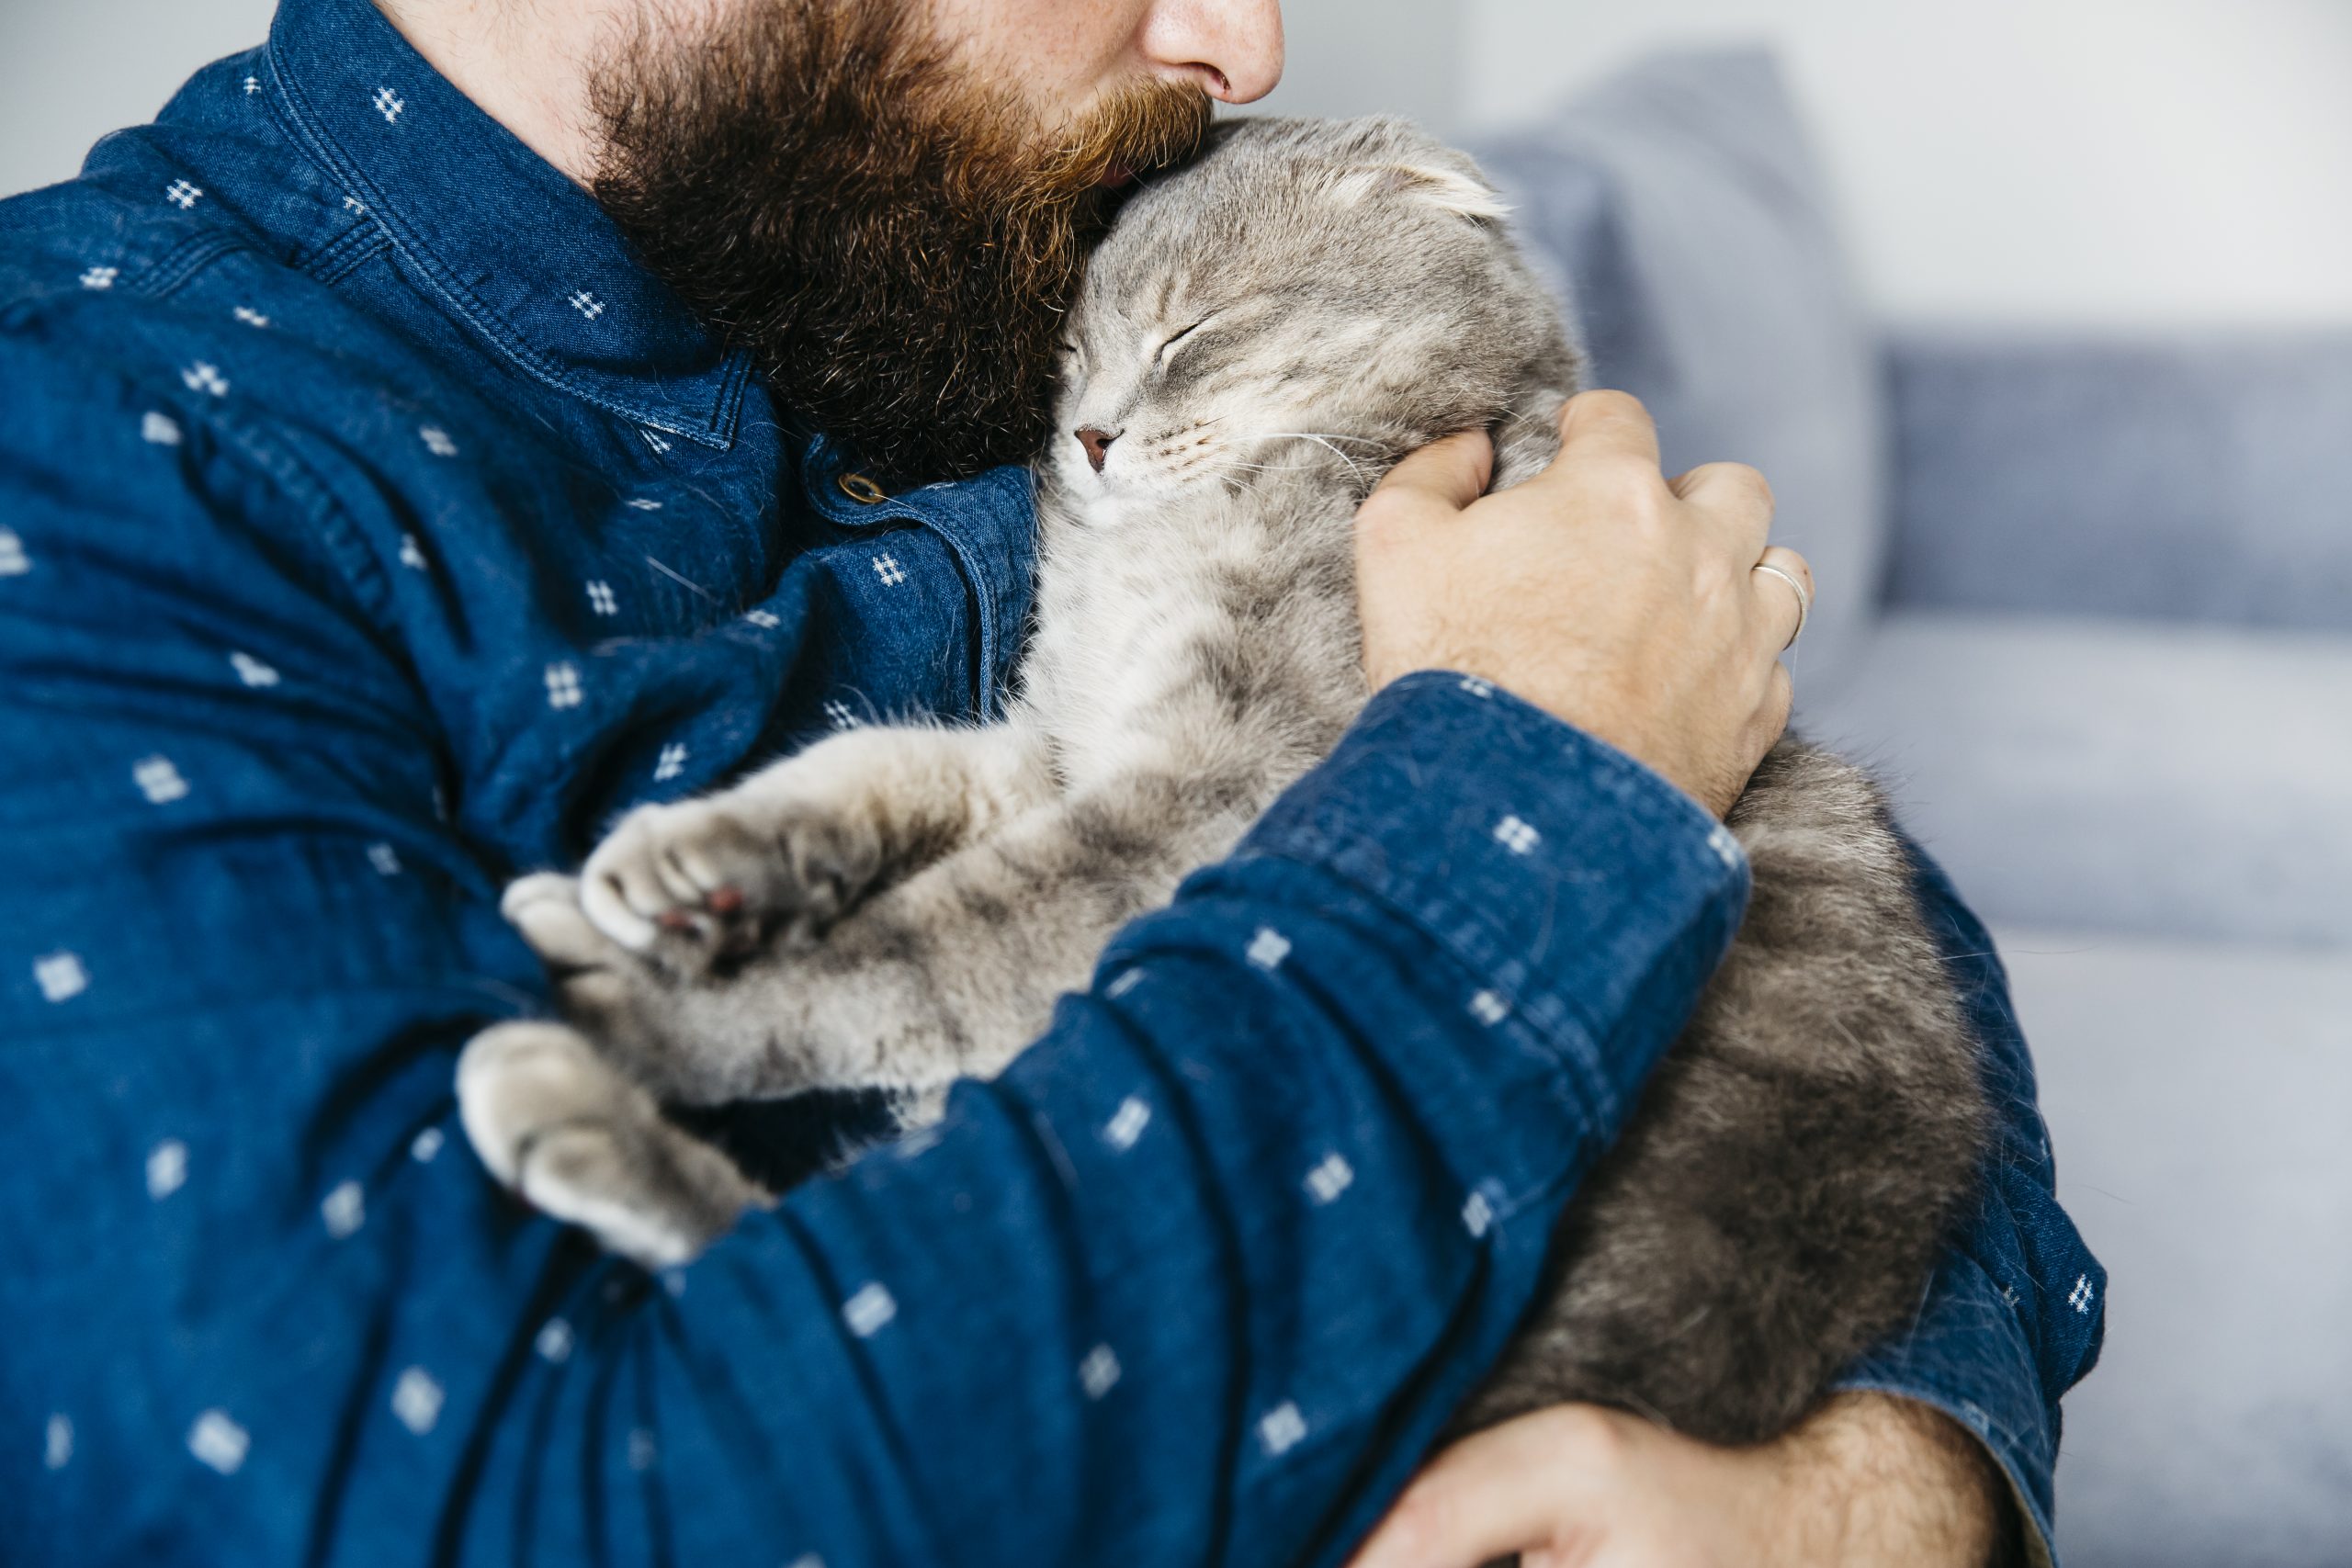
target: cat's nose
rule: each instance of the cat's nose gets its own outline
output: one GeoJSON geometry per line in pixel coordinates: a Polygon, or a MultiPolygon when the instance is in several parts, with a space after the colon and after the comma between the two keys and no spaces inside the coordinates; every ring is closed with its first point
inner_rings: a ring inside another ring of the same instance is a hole
{"type": "Polygon", "coordinates": [[[1107,432],[1090,426],[1078,428],[1073,434],[1085,451],[1092,469],[1099,474],[1104,468],[1109,448],[1123,432],[1116,431],[1107,432]]]}

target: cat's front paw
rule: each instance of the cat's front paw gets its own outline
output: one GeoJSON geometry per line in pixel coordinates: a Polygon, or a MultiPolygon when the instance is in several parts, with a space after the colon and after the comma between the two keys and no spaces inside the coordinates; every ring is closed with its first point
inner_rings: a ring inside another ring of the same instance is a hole
{"type": "Polygon", "coordinates": [[[878,833],[868,824],[816,806],[747,799],[739,792],[705,800],[644,807],[629,814],[592,854],[582,874],[579,907],[602,933],[630,951],[658,956],[693,973],[721,958],[742,956],[773,939],[806,946],[854,905],[879,876],[884,858],[878,833]]]}
{"type": "Polygon", "coordinates": [[[734,1224],[744,1211],[773,1202],[722,1154],[666,1122],[651,1097],[610,1065],[579,1033],[559,1023],[514,1022],[496,1026],[474,1037],[458,1058],[458,1090],[462,1122],[480,1157],[496,1179],[543,1213],[590,1231],[605,1247],[657,1269],[685,1263],[734,1224]]]}

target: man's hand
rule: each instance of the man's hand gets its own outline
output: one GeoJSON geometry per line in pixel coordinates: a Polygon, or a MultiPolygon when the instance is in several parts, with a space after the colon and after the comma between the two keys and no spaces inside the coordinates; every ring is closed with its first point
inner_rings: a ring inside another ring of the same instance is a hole
{"type": "Polygon", "coordinates": [[[2000,1540],[2008,1505],[1988,1458],[1954,1423],[1927,1406],[1873,1393],[1839,1395],[1796,1430],[1774,1441],[1740,1450],[1714,1448],[1622,1413],[1589,1405],[1558,1405],[1473,1436],[1442,1453],[1415,1480],[1352,1561],[1350,1568],[1474,1568],[1516,1551],[1528,1568],[1984,1568],[2000,1540]]]}
{"type": "Polygon", "coordinates": [[[1589,392],[1571,400],[1561,414],[1562,449],[1553,467],[1527,483],[1488,497],[1492,446],[1480,432],[1443,440],[1399,463],[1358,513],[1357,560],[1366,669],[1375,688],[1415,670],[1441,667],[1486,677],[1646,763],[1721,817],[1785,726],[1792,694],[1778,656],[1798,626],[1798,597],[1781,578],[1752,570],[1762,560],[1813,584],[1802,557],[1765,546],[1774,503],[1762,476],[1741,465],[1712,464],[1668,482],[1661,472],[1654,425],[1638,401],[1619,392],[1589,392]]]}

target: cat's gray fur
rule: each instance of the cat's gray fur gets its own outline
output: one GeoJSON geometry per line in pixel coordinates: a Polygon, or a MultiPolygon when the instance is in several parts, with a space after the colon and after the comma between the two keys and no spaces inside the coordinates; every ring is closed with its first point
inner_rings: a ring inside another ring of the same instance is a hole
{"type": "MultiPolygon", "coordinates": [[[[1166,901],[1185,872],[1225,855],[1272,799],[1326,754],[1367,699],[1354,613],[1351,521],[1368,488],[1404,452],[1465,427],[1496,431],[1498,485],[1531,476],[1555,453],[1555,416],[1580,367],[1553,305],[1510,243],[1499,203],[1469,160],[1396,121],[1259,121],[1226,128],[1209,156],[1136,197],[1092,262],[1074,319],[1054,446],[1038,468],[1042,558],[1037,635],[1008,718],[982,728],[901,725],[847,731],[710,798],[632,814],[572,878],[528,877],[509,892],[508,913],[551,963],[570,1024],[503,1025],[470,1045],[459,1071],[466,1123],[492,1168],[538,1202],[652,1264],[687,1258],[766,1194],[660,1116],[655,1100],[703,1104],[845,1086],[888,1086],[922,1113],[959,1077],[994,1075],[1035,1035],[1119,924],[1166,901]],[[1099,478],[1069,431],[1118,431],[1099,478]]],[[[1758,1438],[1792,1424],[1841,1365],[1915,1311],[1945,1221],[1972,1178],[1984,1118],[1975,1060],[1877,791],[1850,765],[1791,740],[1770,756],[1729,819],[1753,863],[1755,896],[1739,939],[1617,1146],[1580,1192],[1558,1245],[1555,1283],[1467,1419],[1479,1424],[1566,1398],[1615,1402],[1715,1439],[1758,1438]]]]}

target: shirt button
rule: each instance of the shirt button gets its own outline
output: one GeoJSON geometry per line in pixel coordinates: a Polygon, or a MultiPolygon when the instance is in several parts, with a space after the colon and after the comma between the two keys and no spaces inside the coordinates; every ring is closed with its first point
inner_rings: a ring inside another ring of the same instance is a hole
{"type": "Polygon", "coordinates": [[[870,478],[862,474],[845,472],[837,479],[837,486],[843,494],[862,504],[875,504],[887,499],[887,493],[870,478]]]}

